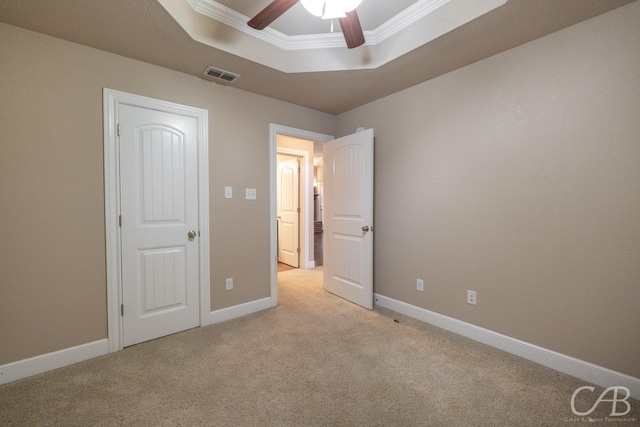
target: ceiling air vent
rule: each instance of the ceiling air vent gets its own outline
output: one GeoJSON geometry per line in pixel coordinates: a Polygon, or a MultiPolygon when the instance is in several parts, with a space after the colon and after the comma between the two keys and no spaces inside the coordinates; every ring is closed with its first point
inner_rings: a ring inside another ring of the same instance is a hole
{"type": "Polygon", "coordinates": [[[212,66],[208,66],[202,74],[206,76],[217,80],[221,80],[226,82],[231,83],[238,79],[240,75],[224,70],[212,66]]]}

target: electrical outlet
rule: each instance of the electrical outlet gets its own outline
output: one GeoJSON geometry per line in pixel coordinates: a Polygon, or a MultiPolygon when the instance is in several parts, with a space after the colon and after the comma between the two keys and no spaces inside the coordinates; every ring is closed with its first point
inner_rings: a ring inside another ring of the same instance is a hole
{"type": "Polygon", "coordinates": [[[228,291],[233,289],[233,278],[227,278],[225,281],[226,286],[226,290],[228,291]]]}
{"type": "Polygon", "coordinates": [[[246,200],[256,200],[257,196],[257,194],[256,189],[250,188],[246,188],[245,191],[246,200]]]}
{"type": "Polygon", "coordinates": [[[468,290],[467,293],[467,303],[473,305],[477,305],[477,296],[476,291],[468,290]]]}
{"type": "Polygon", "coordinates": [[[420,291],[424,291],[424,280],[422,279],[417,279],[417,290],[420,291]]]}

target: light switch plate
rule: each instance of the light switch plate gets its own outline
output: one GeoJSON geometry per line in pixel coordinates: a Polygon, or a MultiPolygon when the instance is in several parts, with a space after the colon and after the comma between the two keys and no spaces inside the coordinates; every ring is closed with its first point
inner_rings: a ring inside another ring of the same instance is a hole
{"type": "Polygon", "coordinates": [[[257,198],[257,194],[256,189],[250,188],[246,188],[246,200],[256,200],[257,198]]]}
{"type": "Polygon", "coordinates": [[[231,199],[232,197],[232,187],[227,186],[226,188],[225,186],[225,198],[227,199],[231,199]]]}

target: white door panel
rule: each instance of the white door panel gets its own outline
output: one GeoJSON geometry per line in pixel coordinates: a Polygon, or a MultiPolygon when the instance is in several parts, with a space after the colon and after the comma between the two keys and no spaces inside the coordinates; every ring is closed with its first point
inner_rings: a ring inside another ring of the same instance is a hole
{"type": "Polygon", "coordinates": [[[195,118],[125,105],[119,107],[120,125],[120,158],[122,269],[123,323],[124,345],[127,346],[191,328],[199,325],[199,276],[197,235],[198,225],[197,156],[197,124],[195,118]],[[188,232],[196,231],[196,237],[188,238],[188,232]]]}
{"type": "Polygon", "coordinates": [[[278,261],[297,268],[299,267],[299,224],[300,220],[299,185],[299,159],[295,158],[289,158],[278,162],[277,187],[278,194],[277,198],[278,202],[277,212],[278,216],[278,261]]]}
{"type": "Polygon", "coordinates": [[[326,143],[324,148],[325,222],[325,232],[326,238],[324,247],[325,287],[328,291],[369,309],[373,309],[373,130],[369,129],[326,143]]]}

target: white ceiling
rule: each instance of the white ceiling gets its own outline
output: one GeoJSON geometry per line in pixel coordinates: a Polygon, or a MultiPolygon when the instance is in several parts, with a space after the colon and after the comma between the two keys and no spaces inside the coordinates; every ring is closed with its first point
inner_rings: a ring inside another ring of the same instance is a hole
{"type": "MultiPolygon", "coordinates": [[[[439,16],[434,14],[415,25],[404,20],[404,27],[385,41],[376,44],[368,39],[366,45],[350,50],[345,47],[287,50],[195,11],[189,2],[214,2],[210,0],[0,0],[0,21],[70,41],[200,77],[209,64],[241,75],[234,87],[333,114],[337,114],[535,39],[636,0],[511,0],[476,18],[462,17],[454,29],[446,27],[453,14],[439,16]],[[416,39],[440,25],[445,29],[425,42],[416,39]]],[[[420,0],[364,0],[358,11],[366,37],[404,11],[424,1],[420,0]]],[[[273,30],[288,37],[327,37],[323,25],[296,5],[271,25],[273,30]]],[[[254,16],[271,0],[217,0],[216,3],[233,11],[232,15],[254,16]]],[[[449,0],[444,7],[477,9],[500,0],[449,0]]]]}

